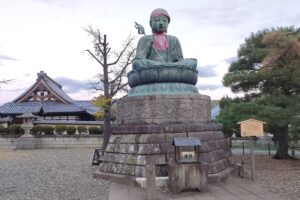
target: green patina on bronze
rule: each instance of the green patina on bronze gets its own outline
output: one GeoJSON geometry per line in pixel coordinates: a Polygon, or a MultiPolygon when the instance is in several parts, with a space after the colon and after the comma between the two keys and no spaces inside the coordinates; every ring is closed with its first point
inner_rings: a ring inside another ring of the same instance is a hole
{"type": "Polygon", "coordinates": [[[129,91],[128,96],[137,96],[146,95],[165,94],[198,94],[198,90],[194,85],[182,83],[153,83],[151,84],[147,84],[141,85],[134,87],[129,91]]]}
{"type": "Polygon", "coordinates": [[[133,96],[155,94],[169,94],[192,93],[198,93],[197,87],[193,86],[197,83],[198,73],[196,69],[197,67],[197,60],[192,58],[184,59],[180,43],[176,36],[166,35],[168,25],[170,21],[170,17],[166,10],[162,9],[156,9],[151,13],[150,24],[153,34],[144,36],[139,40],[136,55],[132,65],[134,69],[128,73],[128,80],[129,84],[132,89],[129,93],[129,96],[133,96]]]}

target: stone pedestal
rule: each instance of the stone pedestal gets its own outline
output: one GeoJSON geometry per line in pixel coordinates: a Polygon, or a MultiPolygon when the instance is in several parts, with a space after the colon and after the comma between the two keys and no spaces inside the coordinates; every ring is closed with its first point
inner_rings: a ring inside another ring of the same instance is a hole
{"type": "Polygon", "coordinates": [[[169,182],[170,190],[174,193],[178,193],[185,190],[192,190],[197,189],[202,192],[206,192],[207,190],[207,166],[206,164],[192,163],[175,163],[170,165],[169,166],[169,182]]]}
{"type": "Polygon", "coordinates": [[[126,97],[118,102],[117,121],[117,125],[126,125],[157,124],[190,124],[205,123],[210,121],[211,109],[211,104],[210,97],[205,95],[195,94],[161,94],[159,95],[154,95],[138,96],[126,97]]]}
{"type": "Polygon", "coordinates": [[[208,170],[208,182],[218,182],[225,179],[229,176],[231,164],[229,160],[231,153],[228,142],[223,133],[221,124],[210,123],[210,97],[203,95],[195,95],[178,94],[174,95],[154,95],[125,97],[118,103],[117,120],[118,125],[114,130],[104,154],[104,162],[100,164],[99,170],[103,173],[119,174],[136,177],[145,177],[145,167],[147,163],[146,157],[150,156],[154,158],[156,169],[156,176],[168,176],[168,161],[175,159],[175,149],[172,143],[174,138],[183,137],[192,137],[199,138],[202,144],[199,155],[199,161],[207,164],[208,170]]]}
{"type": "Polygon", "coordinates": [[[16,149],[36,149],[37,147],[37,138],[36,138],[30,134],[25,134],[23,135],[19,138],[16,140],[16,149]]]}

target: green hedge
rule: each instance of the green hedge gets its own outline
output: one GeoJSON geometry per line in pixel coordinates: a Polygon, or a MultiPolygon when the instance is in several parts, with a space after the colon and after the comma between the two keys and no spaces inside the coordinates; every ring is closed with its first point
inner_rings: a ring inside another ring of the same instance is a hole
{"type": "Polygon", "coordinates": [[[24,134],[24,129],[20,126],[22,125],[12,125],[8,127],[7,130],[9,134],[24,134]]]}
{"type": "Polygon", "coordinates": [[[89,129],[89,134],[94,135],[98,134],[102,134],[102,129],[98,127],[89,127],[88,131],[89,129]]]}
{"type": "Polygon", "coordinates": [[[76,131],[76,127],[72,126],[67,126],[66,131],[68,135],[75,135],[76,131]]]}
{"type": "Polygon", "coordinates": [[[42,135],[43,132],[46,135],[53,135],[54,133],[54,128],[51,126],[41,126],[37,125],[35,126],[31,129],[31,133],[34,135],[42,135]]]}
{"type": "Polygon", "coordinates": [[[7,128],[1,125],[0,128],[0,136],[2,134],[3,135],[8,133],[8,132],[7,128]]]}
{"type": "Polygon", "coordinates": [[[87,133],[88,130],[86,126],[77,126],[77,130],[79,134],[82,134],[87,133]]]}
{"type": "Polygon", "coordinates": [[[41,135],[43,131],[43,130],[42,126],[37,125],[35,126],[31,129],[31,134],[36,135],[41,135]]]}
{"type": "Polygon", "coordinates": [[[65,130],[66,132],[67,127],[64,125],[56,125],[55,128],[55,132],[60,135],[62,135],[65,130]]]}
{"type": "Polygon", "coordinates": [[[43,131],[45,134],[46,135],[53,135],[54,133],[54,128],[51,126],[42,126],[43,131]]]}

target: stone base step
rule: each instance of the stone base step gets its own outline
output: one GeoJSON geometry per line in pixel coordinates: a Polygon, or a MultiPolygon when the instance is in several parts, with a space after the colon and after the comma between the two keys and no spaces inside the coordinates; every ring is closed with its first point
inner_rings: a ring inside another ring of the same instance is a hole
{"type": "Polygon", "coordinates": [[[233,167],[229,167],[217,173],[213,174],[208,174],[208,183],[213,183],[226,182],[226,181],[229,177],[233,171],[234,169],[233,167]]]}
{"type": "MultiPolygon", "coordinates": [[[[142,185],[139,183],[137,183],[137,177],[125,175],[118,174],[106,172],[103,172],[98,170],[92,174],[94,178],[99,178],[119,183],[124,184],[135,186],[139,185],[140,186],[142,185]]],[[[229,167],[215,174],[208,174],[208,183],[214,183],[225,182],[232,173],[234,171],[234,167],[229,167]]],[[[164,183],[168,184],[168,181],[164,181],[164,183]]],[[[141,180],[146,178],[140,178],[141,180]]],[[[164,187],[162,186],[160,185],[160,187],[164,187]]],[[[166,179],[168,179],[167,176],[166,179]]]]}
{"type": "Polygon", "coordinates": [[[97,170],[97,171],[93,173],[93,177],[96,178],[100,178],[102,179],[111,181],[123,184],[129,185],[136,186],[136,180],[135,182],[136,177],[132,176],[118,174],[112,173],[104,172],[97,170]]]}

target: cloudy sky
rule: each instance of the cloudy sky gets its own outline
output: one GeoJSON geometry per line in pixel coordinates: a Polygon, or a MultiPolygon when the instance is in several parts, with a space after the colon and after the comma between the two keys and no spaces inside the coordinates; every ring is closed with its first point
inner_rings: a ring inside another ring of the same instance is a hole
{"type": "Polygon", "coordinates": [[[137,36],[137,41],[140,36],[134,28],[134,21],[144,25],[146,33],[150,34],[151,30],[149,26],[149,16],[152,10],[159,7],[165,8],[171,16],[171,22],[169,26],[168,34],[177,36],[181,43],[185,58],[196,58],[198,62],[199,79],[197,85],[200,93],[209,95],[214,99],[218,99],[225,95],[232,95],[229,89],[222,86],[222,77],[227,72],[230,62],[236,58],[236,53],[239,46],[250,33],[267,28],[282,26],[300,26],[300,1],[296,0],[188,0],[153,0],[149,1],[143,0],[0,0],[0,80],[7,79],[14,79],[9,85],[0,85],[0,105],[6,102],[11,101],[35,82],[37,73],[42,70],[63,86],[64,90],[73,98],[87,100],[95,96],[89,85],[89,80],[100,71],[100,67],[83,50],[93,47],[91,41],[83,27],[90,25],[99,29],[107,35],[111,46],[116,49],[120,49],[120,44],[130,33],[137,36]]]}

